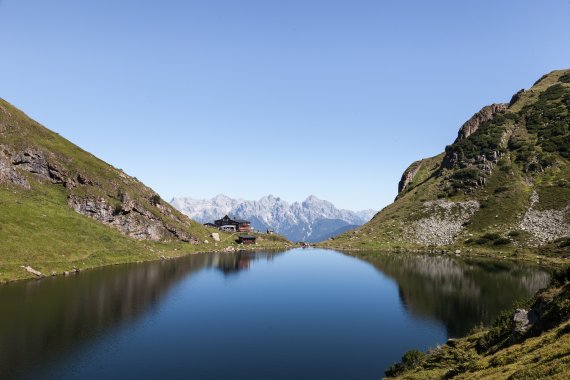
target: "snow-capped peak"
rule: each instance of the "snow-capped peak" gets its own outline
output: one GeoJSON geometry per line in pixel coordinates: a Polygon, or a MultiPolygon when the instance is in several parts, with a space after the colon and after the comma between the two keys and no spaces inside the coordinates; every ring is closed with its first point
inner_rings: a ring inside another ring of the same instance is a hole
{"type": "Polygon", "coordinates": [[[316,195],[311,195],[302,202],[295,202],[290,204],[278,197],[273,195],[264,196],[257,201],[234,199],[223,194],[219,194],[209,200],[200,200],[189,197],[176,197],[170,202],[173,206],[193,219],[202,223],[211,222],[228,214],[251,221],[254,228],[260,230],[270,228],[294,241],[319,241],[367,222],[374,213],[370,210],[355,212],[347,210],[339,210],[330,202],[319,199],[316,195]]]}

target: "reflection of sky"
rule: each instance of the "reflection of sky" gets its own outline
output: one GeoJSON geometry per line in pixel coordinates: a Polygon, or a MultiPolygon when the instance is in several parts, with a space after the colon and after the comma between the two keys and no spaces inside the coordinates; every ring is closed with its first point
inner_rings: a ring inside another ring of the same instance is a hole
{"type": "MultiPolygon", "coordinates": [[[[131,278],[130,287],[154,296],[148,297],[136,293],[123,293],[118,300],[107,298],[111,304],[97,306],[99,312],[110,313],[115,306],[130,304],[138,311],[137,317],[104,324],[85,317],[96,304],[91,294],[83,293],[81,305],[87,312],[75,322],[85,330],[96,329],[88,339],[71,338],[62,342],[68,347],[47,365],[43,362],[33,377],[56,378],[63,377],[86,378],[284,378],[379,378],[384,369],[408,350],[414,348],[425,349],[444,342],[447,336],[445,321],[439,313],[412,312],[418,303],[415,293],[400,298],[400,291],[408,292],[410,278],[428,278],[413,271],[414,265],[398,265],[404,274],[390,277],[364,261],[330,251],[310,249],[291,251],[273,256],[247,254],[197,255],[152,266],[145,264],[113,268],[119,277],[93,277],[82,274],[72,279],[54,279],[56,284],[82,286],[97,289],[121,278],[131,278]],[[217,269],[221,265],[248,268],[228,277],[217,269]],[[134,278],[129,271],[140,271],[134,278]],[[149,301],[156,306],[148,309],[149,301]]],[[[37,339],[67,334],[65,327],[47,324],[43,330],[34,330],[37,339]]],[[[41,282],[33,296],[43,298],[41,282]]],[[[35,352],[31,362],[41,361],[42,353],[35,352]]],[[[62,312],[69,312],[68,303],[62,304],[62,312]]],[[[447,297],[447,292],[442,292],[434,298],[447,297]]],[[[438,277],[445,276],[433,265],[438,277]]],[[[452,270],[454,282],[459,272],[452,270]]],[[[431,295],[423,293],[428,302],[431,295]]],[[[444,268],[454,268],[445,262],[444,268]]]]}

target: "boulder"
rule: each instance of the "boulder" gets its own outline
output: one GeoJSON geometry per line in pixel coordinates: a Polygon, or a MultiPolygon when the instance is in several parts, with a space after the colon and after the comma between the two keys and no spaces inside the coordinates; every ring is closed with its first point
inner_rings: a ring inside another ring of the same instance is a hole
{"type": "Polygon", "coordinates": [[[30,266],[22,266],[26,271],[35,275],[39,277],[43,277],[43,274],[40,272],[34,269],[30,266]]]}
{"type": "Polygon", "coordinates": [[[514,329],[514,333],[520,334],[524,334],[532,325],[538,321],[538,313],[532,309],[528,311],[524,309],[516,309],[516,310],[513,316],[513,321],[515,324],[514,329]]]}

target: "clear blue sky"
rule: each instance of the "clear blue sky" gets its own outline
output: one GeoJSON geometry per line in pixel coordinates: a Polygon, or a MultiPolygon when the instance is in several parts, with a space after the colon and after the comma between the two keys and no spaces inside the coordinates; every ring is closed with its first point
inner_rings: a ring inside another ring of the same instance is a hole
{"type": "Polygon", "coordinates": [[[414,160],[440,153],[455,137],[460,124],[486,104],[508,101],[512,94],[551,70],[570,67],[570,2],[566,0],[450,0],[444,1],[360,0],[225,0],[181,1],[111,0],[0,0],[0,95],[49,128],[156,189],[167,201],[173,196],[210,197],[222,192],[234,197],[253,199],[272,193],[292,202],[314,194],[347,209],[380,208],[392,201],[402,171],[414,160]]]}

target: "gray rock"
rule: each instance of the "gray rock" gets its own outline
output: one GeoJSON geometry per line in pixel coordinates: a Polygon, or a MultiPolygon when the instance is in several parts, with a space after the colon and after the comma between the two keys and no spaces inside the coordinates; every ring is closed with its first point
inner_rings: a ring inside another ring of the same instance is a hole
{"type": "Polygon", "coordinates": [[[408,186],[413,180],[415,176],[418,172],[422,165],[422,161],[416,161],[407,168],[402,175],[398,185],[398,193],[400,193],[405,190],[408,186]]]}
{"type": "Polygon", "coordinates": [[[7,153],[4,146],[0,146],[0,183],[12,183],[18,186],[26,189],[30,189],[30,186],[28,182],[22,175],[17,172],[13,166],[10,161],[11,161],[7,153]]]}
{"type": "Polygon", "coordinates": [[[528,312],[524,309],[516,309],[516,310],[513,316],[513,322],[515,323],[514,332],[518,334],[524,334],[532,325],[538,321],[538,313],[532,309],[528,312]]]}
{"type": "Polygon", "coordinates": [[[43,277],[43,274],[40,272],[34,269],[30,266],[22,266],[26,271],[35,275],[39,277],[43,277]]]}
{"type": "Polygon", "coordinates": [[[55,183],[65,183],[65,175],[54,165],[49,163],[45,156],[42,152],[29,150],[31,151],[24,151],[17,154],[12,158],[12,165],[51,181],[55,183]]]}
{"type": "Polygon", "coordinates": [[[97,199],[81,198],[73,196],[68,196],[68,205],[77,212],[81,214],[97,220],[105,224],[109,225],[127,235],[137,239],[158,241],[167,236],[173,236],[185,241],[191,242],[191,238],[183,232],[165,225],[164,222],[145,209],[141,206],[129,200],[121,204],[121,210],[119,212],[103,198],[97,199]],[[127,213],[125,209],[129,210],[127,213]]]}
{"type": "Polygon", "coordinates": [[[494,104],[487,106],[483,107],[480,111],[473,115],[468,121],[463,124],[458,133],[458,136],[455,142],[465,139],[478,130],[481,125],[486,122],[492,119],[497,113],[505,111],[508,107],[508,104],[494,104]]]}
{"type": "Polygon", "coordinates": [[[509,107],[513,105],[520,99],[522,95],[525,91],[526,90],[522,89],[517,92],[517,93],[513,95],[509,103],[509,107]]]}

